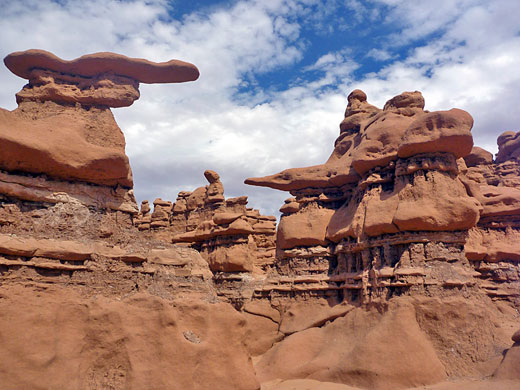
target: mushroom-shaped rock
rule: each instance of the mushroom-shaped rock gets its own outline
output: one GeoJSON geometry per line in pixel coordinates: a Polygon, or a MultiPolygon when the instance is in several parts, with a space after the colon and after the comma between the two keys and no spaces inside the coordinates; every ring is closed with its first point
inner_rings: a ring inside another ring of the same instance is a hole
{"type": "Polygon", "coordinates": [[[151,62],[143,59],[131,58],[118,54],[105,52],[86,55],[71,61],[63,60],[51,53],[41,50],[29,50],[22,52],[16,52],[9,55],[4,59],[4,63],[14,74],[29,80],[29,84],[22,89],[17,95],[17,101],[52,101],[71,104],[78,103],[85,105],[98,105],[112,107],[120,107],[129,106],[139,98],[138,83],[174,83],[197,80],[199,73],[197,68],[192,64],[176,60],[160,63],[151,62]]]}
{"type": "Polygon", "coordinates": [[[489,152],[482,148],[475,146],[468,155],[463,158],[465,162],[467,167],[474,167],[480,165],[487,165],[493,163],[493,155],[489,152]]]}
{"type": "Polygon", "coordinates": [[[470,131],[473,125],[473,119],[470,114],[465,111],[456,108],[448,111],[439,111],[428,113],[417,118],[406,130],[402,141],[398,150],[398,154],[400,158],[409,157],[417,154],[426,153],[445,152],[453,154],[458,158],[463,157],[470,153],[473,146],[473,139],[470,131]]]}
{"type": "Polygon", "coordinates": [[[225,200],[224,193],[224,189],[223,185],[220,180],[220,176],[215,172],[211,170],[206,170],[204,173],[205,178],[208,180],[209,184],[207,188],[206,202],[211,203],[223,202],[225,200]]]}
{"type": "Polygon", "coordinates": [[[130,106],[139,97],[138,82],[153,83],[165,83],[191,81],[197,79],[199,73],[195,65],[175,60],[163,63],[154,63],[146,60],[132,58],[112,53],[99,53],[87,55],[71,61],[62,60],[51,53],[41,50],[29,50],[10,54],[4,60],[5,65],[15,74],[30,81],[17,95],[18,109],[11,112],[0,109],[0,143],[3,147],[0,153],[0,169],[40,174],[68,181],[85,181],[91,183],[112,186],[132,187],[133,183],[129,162],[125,152],[125,140],[108,107],[130,106]]]}
{"type": "Polygon", "coordinates": [[[62,73],[86,77],[92,77],[100,74],[111,73],[130,78],[142,83],[176,83],[196,80],[199,76],[199,72],[195,65],[184,61],[174,60],[158,63],[138,58],[133,58],[110,52],[103,52],[85,55],[70,61],[64,60],[47,51],[33,49],[25,51],[11,53],[4,60],[5,65],[17,76],[27,79],[31,79],[31,72],[35,69],[46,69],[62,73]]]}
{"type": "Polygon", "coordinates": [[[143,200],[141,204],[140,212],[143,216],[148,214],[151,210],[148,200],[143,200]]]}
{"type": "MultiPolygon", "coordinates": [[[[470,153],[473,145],[471,130],[473,119],[468,113],[460,109],[432,112],[424,111],[424,99],[420,91],[405,92],[390,99],[382,110],[368,104],[366,94],[355,89],[349,96],[344,120],[333,152],[325,164],[286,170],[274,175],[246,180],[246,184],[262,186],[291,191],[293,195],[304,199],[301,203],[289,201],[280,209],[284,214],[279,225],[277,246],[281,249],[289,249],[298,246],[324,245],[328,242],[352,238],[360,239],[409,231],[450,231],[471,229],[478,221],[483,205],[468,190],[459,177],[461,171],[469,171],[461,158],[470,153]],[[327,193],[331,193],[336,204],[327,204],[327,193]]],[[[513,197],[503,197],[504,206],[513,197]]],[[[506,135],[504,143],[510,142],[512,135],[506,135]]]]}
{"type": "Polygon", "coordinates": [[[496,162],[499,163],[514,159],[520,159],[520,132],[515,133],[514,131],[508,131],[503,133],[498,137],[497,142],[499,149],[496,158],[496,162]]]}
{"type": "Polygon", "coordinates": [[[205,178],[207,179],[210,184],[215,182],[220,181],[220,176],[214,171],[210,170],[206,170],[204,173],[205,178]]]}
{"type": "Polygon", "coordinates": [[[361,128],[362,123],[376,114],[381,111],[381,110],[367,102],[367,96],[363,91],[356,89],[350,93],[347,99],[348,103],[345,113],[345,119],[340,124],[340,132],[359,132],[361,128]]]}

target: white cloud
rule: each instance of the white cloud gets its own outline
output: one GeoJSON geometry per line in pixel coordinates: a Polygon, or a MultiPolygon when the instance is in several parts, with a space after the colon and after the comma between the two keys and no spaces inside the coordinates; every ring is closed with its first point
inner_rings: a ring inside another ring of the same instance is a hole
{"type": "Polygon", "coordinates": [[[393,58],[393,55],[387,50],[372,48],[367,52],[366,56],[374,59],[378,61],[385,61],[389,60],[393,58]]]}

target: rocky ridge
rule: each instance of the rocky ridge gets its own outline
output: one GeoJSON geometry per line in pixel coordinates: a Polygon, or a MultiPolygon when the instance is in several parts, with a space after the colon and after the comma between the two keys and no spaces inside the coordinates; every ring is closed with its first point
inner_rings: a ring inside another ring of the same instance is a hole
{"type": "Polygon", "coordinates": [[[265,178],[248,179],[247,183],[291,191],[292,197],[281,207],[282,218],[277,229],[274,218],[247,207],[247,197],[226,198],[218,173],[206,170],[207,186],[179,193],[176,202],[155,199],[153,211],[146,200],[139,211],[133,195],[130,166],[124,151],[125,140],[109,109],[129,104],[138,97],[137,83],[193,81],[199,74],[193,65],[177,61],[158,64],[104,52],[67,62],[43,51],[16,52],[4,59],[11,71],[30,80],[18,97],[18,109],[0,112],[0,198],[0,390],[11,388],[80,389],[283,389],[298,386],[302,388],[414,388],[456,378],[492,378],[488,388],[514,389],[518,384],[518,325],[519,313],[518,224],[519,133],[507,132],[500,137],[497,159],[472,144],[472,116],[461,110],[426,112],[420,92],[406,92],[390,100],[382,110],[369,104],[363,91],[353,91],[331,157],[324,165],[293,169],[265,178]]]}
{"type": "Polygon", "coordinates": [[[204,174],[210,185],[197,188],[193,192],[185,191],[180,192],[175,202],[165,201],[159,198],[153,202],[154,208],[152,213],[148,201],[143,201],[140,212],[133,222],[140,231],[147,232],[166,241],[176,243],[190,243],[207,261],[212,271],[228,273],[239,272],[265,273],[274,262],[275,250],[276,216],[262,216],[257,209],[247,208],[247,196],[225,199],[223,185],[218,174],[208,169],[204,174]]]}

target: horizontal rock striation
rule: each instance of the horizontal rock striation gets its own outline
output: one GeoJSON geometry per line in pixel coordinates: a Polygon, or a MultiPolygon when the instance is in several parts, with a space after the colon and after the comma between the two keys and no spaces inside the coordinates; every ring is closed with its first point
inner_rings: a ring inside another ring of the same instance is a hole
{"type": "Polygon", "coordinates": [[[275,257],[275,242],[276,220],[275,216],[263,216],[256,210],[247,207],[247,196],[225,199],[223,185],[217,172],[207,170],[204,174],[209,183],[207,186],[197,188],[192,192],[182,191],[174,203],[160,199],[154,201],[154,208],[152,213],[148,201],[142,203],[140,212],[134,223],[140,231],[149,232],[154,236],[178,243],[187,243],[198,250],[208,262],[213,272],[252,272],[263,273],[271,267],[275,257]]]}
{"type": "Polygon", "coordinates": [[[519,133],[505,132],[497,139],[499,150],[495,161],[475,157],[484,153],[480,150],[476,149],[466,158],[465,183],[472,195],[480,201],[483,207],[478,224],[469,231],[469,238],[465,246],[465,252],[467,257],[474,265],[479,274],[483,287],[489,296],[500,298],[516,297],[520,296],[520,215],[520,150],[519,133]]]}
{"type": "Polygon", "coordinates": [[[356,89],[348,96],[348,104],[332,154],[325,164],[306,168],[289,169],[271,176],[247,179],[245,183],[290,191],[291,196],[281,208],[282,215],[277,232],[277,257],[275,265],[280,277],[273,277],[271,284],[256,292],[258,296],[291,295],[295,292],[362,303],[404,294],[438,295],[468,293],[484,293],[495,298],[517,301],[520,295],[518,280],[518,247],[515,240],[518,220],[516,203],[520,198],[513,186],[520,174],[514,162],[504,156],[514,156],[515,134],[506,133],[499,138],[500,157],[495,163],[488,152],[473,147],[471,131],[473,120],[467,112],[457,109],[447,111],[429,112],[424,110],[424,100],[419,92],[406,92],[389,100],[382,110],[368,103],[365,93],[356,89]]]}

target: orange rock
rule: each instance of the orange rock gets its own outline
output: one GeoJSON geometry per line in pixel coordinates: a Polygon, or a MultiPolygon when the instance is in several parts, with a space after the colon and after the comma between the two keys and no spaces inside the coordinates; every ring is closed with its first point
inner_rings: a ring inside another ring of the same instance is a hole
{"type": "Polygon", "coordinates": [[[292,248],[297,246],[326,245],[325,235],[327,226],[334,211],[330,209],[305,209],[297,213],[283,216],[278,227],[277,238],[277,246],[283,249],[292,248]]]}
{"type": "Polygon", "coordinates": [[[224,188],[222,183],[221,183],[219,175],[215,172],[210,170],[205,170],[204,175],[210,184],[207,187],[206,197],[205,201],[209,203],[223,202],[225,200],[224,193],[224,188]]]}
{"type": "Polygon", "coordinates": [[[468,196],[465,188],[461,182],[454,180],[448,175],[442,172],[432,171],[422,175],[415,176],[412,183],[406,183],[399,192],[399,203],[392,222],[402,231],[418,231],[422,230],[447,231],[470,229],[479,221],[481,206],[477,199],[468,196]]]}
{"type": "Polygon", "coordinates": [[[9,171],[20,171],[38,174],[43,174],[60,179],[84,181],[103,185],[132,187],[133,183],[129,162],[124,150],[125,145],[124,136],[115,121],[111,112],[107,109],[92,109],[88,111],[81,108],[61,106],[51,102],[43,104],[24,103],[16,110],[11,112],[0,109],[0,142],[4,146],[0,155],[0,168],[9,171]]]}
{"type": "Polygon", "coordinates": [[[520,329],[516,331],[511,338],[515,343],[520,343],[520,329]]]}
{"type": "Polygon", "coordinates": [[[276,341],[280,341],[283,336],[278,330],[278,324],[263,316],[255,315],[245,312],[243,315],[247,323],[247,327],[245,343],[250,355],[254,357],[261,355],[270,349],[276,341]]]}
{"type": "Polygon", "coordinates": [[[458,158],[463,157],[469,154],[473,146],[473,139],[470,131],[473,125],[473,118],[465,111],[458,109],[452,109],[448,111],[440,111],[428,113],[421,116],[409,125],[399,146],[398,153],[399,157],[407,157],[422,153],[446,152],[451,153],[458,158]]]}
{"type": "Polygon", "coordinates": [[[473,167],[479,165],[485,165],[493,163],[493,155],[489,152],[482,148],[474,146],[471,151],[468,155],[463,158],[468,168],[469,167],[473,167]]]}
{"type": "Polygon", "coordinates": [[[278,210],[282,213],[289,214],[297,212],[300,208],[300,207],[299,203],[294,201],[295,202],[287,202],[278,210]]]}
{"type": "Polygon", "coordinates": [[[520,132],[515,133],[514,131],[507,131],[500,135],[497,140],[499,150],[496,157],[496,162],[501,163],[508,160],[519,159],[520,157],[520,132]]]}
{"type": "Polygon", "coordinates": [[[515,188],[484,185],[480,185],[480,196],[477,196],[478,200],[482,203],[483,207],[482,216],[518,215],[520,215],[520,189],[515,188]]]}
{"type": "Polygon", "coordinates": [[[151,83],[192,81],[198,77],[198,70],[192,64],[176,61],[165,63],[154,63],[140,59],[134,59],[112,53],[99,53],[85,56],[72,61],[64,61],[48,52],[39,50],[11,53],[3,60],[7,67],[18,76],[28,79],[29,83],[17,95],[18,109],[11,112],[0,109],[0,142],[3,146],[0,156],[0,169],[41,174],[70,181],[81,181],[110,186],[133,187],[132,176],[125,148],[124,136],[118,127],[108,107],[130,106],[139,96],[138,81],[151,83]]]}
{"type": "Polygon", "coordinates": [[[13,73],[22,78],[29,79],[33,69],[48,69],[56,72],[84,76],[95,76],[99,74],[111,73],[127,77],[143,83],[173,83],[197,80],[199,74],[198,69],[192,64],[177,60],[160,63],[156,63],[143,59],[131,58],[119,54],[104,52],[86,55],[71,61],[63,60],[46,50],[33,50],[12,53],[4,59],[4,63],[13,73]]]}
{"type": "Polygon", "coordinates": [[[504,358],[495,372],[493,376],[497,379],[502,380],[508,379],[509,380],[520,380],[520,346],[517,342],[513,346],[506,351],[504,358]]]}
{"type": "Polygon", "coordinates": [[[213,217],[213,222],[218,225],[227,224],[228,224],[234,221],[242,216],[242,214],[240,213],[235,213],[226,212],[222,213],[216,213],[213,217]]]}
{"type": "Polygon", "coordinates": [[[239,245],[233,245],[228,247],[224,246],[217,246],[208,253],[202,252],[206,256],[210,269],[214,272],[252,272],[255,258],[255,253],[251,250],[247,244],[241,244],[239,245]]]}
{"type": "Polygon", "coordinates": [[[280,332],[289,335],[310,328],[323,326],[326,322],[335,320],[336,318],[344,316],[349,312],[354,309],[354,307],[346,303],[331,306],[326,302],[316,300],[311,302],[296,302],[290,305],[283,313],[280,324],[280,332]]]}
{"type": "Polygon", "coordinates": [[[444,367],[438,358],[430,340],[418,325],[413,307],[407,304],[399,305],[391,304],[391,308],[382,315],[373,310],[354,309],[347,314],[320,328],[312,328],[292,334],[277,344],[261,357],[255,367],[260,382],[265,382],[276,379],[291,379],[304,378],[327,382],[336,382],[358,387],[375,389],[406,388],[438,382],[446,378],[444,367]]]}
{"type": "Polygon", "coordinates": [[[189,298],[177,301],[170,301],[145,293],[136,294],[121,300],[100,296],[88,299],[72,289],[48,286],[44,291],[28,288],[3,286],[2,292],[0,326],[3,341],[0,346],[0,387],[15,388],[57,388],[170,389],[255,390],[259,389],[252,364],[244,344],[248,327],[243,317],[230,304],[199,302],[189,298]]]}

